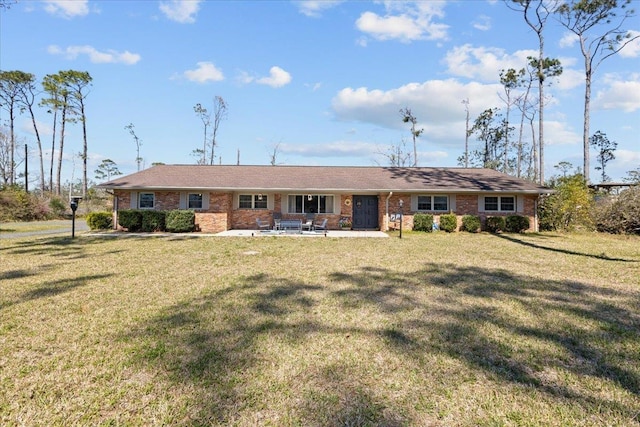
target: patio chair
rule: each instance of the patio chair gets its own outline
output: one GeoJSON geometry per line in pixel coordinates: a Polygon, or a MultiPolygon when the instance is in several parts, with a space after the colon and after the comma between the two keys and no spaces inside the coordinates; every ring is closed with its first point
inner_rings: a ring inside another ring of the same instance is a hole
{"type": "Polygon", "coordinates": [[[313,228],[313,224],[315,216],[315,214],[311,213],[307,213],[306,217],[306,221],[302,224],[302,230],[306,230],[311,231],[313,228]]]}
{"type": "Polygon", "coordinates": [[[280,228],[280,224],[282,216],[280,212],[275,212],[273,213],[274,225],[274,230],[279,230],[280,228]]]}
{"type": "Polygon", "coordinates": [[[313,228],[317,231],[320,230],[327,231],[327,225],[328,219],[326,218],[319,224],[315,224],[313,228]]]}
{"type": "Polygon", "coordinates": [[[261,219],[257,218],[256,217],[256,222],[259,229],[262,230],[269,230],[271,225],[270,222],[266,221],[262,221],[261,219]]]}

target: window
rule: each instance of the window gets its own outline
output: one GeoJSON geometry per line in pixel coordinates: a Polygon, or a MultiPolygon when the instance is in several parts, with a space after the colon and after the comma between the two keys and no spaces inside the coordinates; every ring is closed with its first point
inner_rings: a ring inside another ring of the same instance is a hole
{"type": "Polygon", "coordinates": [[[498,197],[492,197],[485,197],[485,211],[498,211],[498,197]]]}
{"type": "Polygon", "coordinates": [[[515,211],[515,198],[511,196],[509,197],[501,197],[500,200],[500,210],[503,211],[515,211]]]}
{"type": "Polygon", "coordinates": [[[330,195],[316,195],[311,194],[307,195],[289,195],[288,199],[289,205],[288,209],[289,213],[333,213],[334,196],[330,195]]]}
{"type": "Polygon", "coordinates": [[[484,201],[484,210],[487,211],[513,212],[515,211],[515,196],[485,196],[484,201]]]}
{"type": "Polygon", "coordinates": [[[139,193],[138,198],[138,207],[141,209],[153,209],[155,204],[155,197],[154,193],[139,193]]]}
{"type": "Polygon", "coordinates": [[[418,196],[417,210],[422,211],[448,211],[448,196],[418,196]]]}
{"type": "Polygon", "coordinates": [[[267,198],[265,195],[259,194],[258,195],[254,195],[254,208],[257,209],[267,209],[267,198]]]}
{"type": "Polygon", "coordinates": [[[249,195],[243,194],[245,195],[239,195],[239,209],[268,209],[268,196],[261,194],[249,195]]]}
{"type": "Polygon", "coordinates": [[[188,201],[187,208],[190,209],[202,209],[203,207],[203,195],[200,193],[189,193],[188,196],[188,201]]]}

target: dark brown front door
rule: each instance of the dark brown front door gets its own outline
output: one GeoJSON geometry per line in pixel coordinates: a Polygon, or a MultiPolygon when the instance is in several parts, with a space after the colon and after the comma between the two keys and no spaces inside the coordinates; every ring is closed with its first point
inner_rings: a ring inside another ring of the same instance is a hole
{"type": "Polygon", "coordinates": [[[378,218],[378,196],[363,196],[353,195],[353,229],[379,229],[378,218]]]}

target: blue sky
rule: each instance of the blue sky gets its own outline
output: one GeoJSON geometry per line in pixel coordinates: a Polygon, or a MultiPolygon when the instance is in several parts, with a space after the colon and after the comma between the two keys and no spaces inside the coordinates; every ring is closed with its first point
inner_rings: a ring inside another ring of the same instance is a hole
{"type": "MultiPolygon", "coordinates": [[[[216,163],[236,164],[239,152],[240,164],[269,164],[270,154],[278,143],[278,163],[294,165],[387,165],[385,158],[377,154],[405,139],[411,145],[410,127],[401,120],[399,108],[410,107],[424,133],[418,140],[418,166],[456,166],[458,157],[464,153],[465,105],[461,102],[468,98],[471,122],[486,108],[502,107],[499,70],[523,67],[528,55],[537,55],[538,39],[520,16],[499,1],[474,0],[413,2],[317,1],[74,1],[21,1],[0,14],[0,69],[30,72],[38,78],[66,69],[89,71],[94,81],[87,102],[90,174],[105,157],[113,160],[124,174],[136,172],[136,145],[124,126],[132,122],[142,143],[141,155],[147,168],[153,162],[196,163],[191,151],[202,146],[203,125],[192,109],[198,103],[212,111],[214,96],[221,96],[228,105],[228,117],[220,123],[216,163]]],[[[607,165],[607,174],[616,181],[640,166],[640,43],[636,42],[598,67],[593,86],[591,133],[600,130],[618,144],[616,158],[607,165]]],[[[579,46],[555,20],[550,20],[545,37],[546,55],[560,59],[565,71],[549,89],[545,115],[546,177],[560,173],[553,166],[564,160],[581,167],[584,76],[579,46]]],[[[81,161],[72,157],[82,149],[81,127],[68,128],[64,176],[81,176],[81,161]]],[[[30,161],[35,170],[35,142],[27,115],[18,117],[17,128],[23,141],[31,144],[34,156],[30,161]]],[[[41,109],[36,113],[46,147],[51,135],[51,116],[41,109]]],[[[640,35],[640,19],[635,17],[624,26],[640,35]]],[[[591,181],[600,182],[594,154],[591,159],[591,181]]],[[[471,149],[481,145],[471,137],[471,149]]]]}

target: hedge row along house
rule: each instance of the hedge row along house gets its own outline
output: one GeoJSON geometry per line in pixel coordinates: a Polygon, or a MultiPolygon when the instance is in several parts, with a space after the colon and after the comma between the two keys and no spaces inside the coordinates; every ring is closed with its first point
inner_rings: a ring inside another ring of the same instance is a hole
{"type": "Polygon", "coordinates": [[[195,211],[196,230],[213,233],[234,229],[256,229],[256,219],[274,224],[274,217],[285,219],[303,219],[313,213],[317,221],[327,220],[327,229],[338,229],[347,223],[354,230],[389,230],[389,219],[400,213],[402,204],[403,228],[412,229],[413,215],[417,213],[433,214],[436,224],[442,214],[455,213],[460,224],[463,215],[478,215],[484,225],[487,217],[518,214],[530,218],[530,231],[538,231],[537,206],[540,195],[551,192],[548,188],[490,169],[472,168],[365,167],[316,166],[157,165],[148,169],[104,183],[98,186],[111,191],[113,195],[114,224],[118,224],[118,211],[125,209],[145,209],[160,210],[191,209],[195,211]]]}

